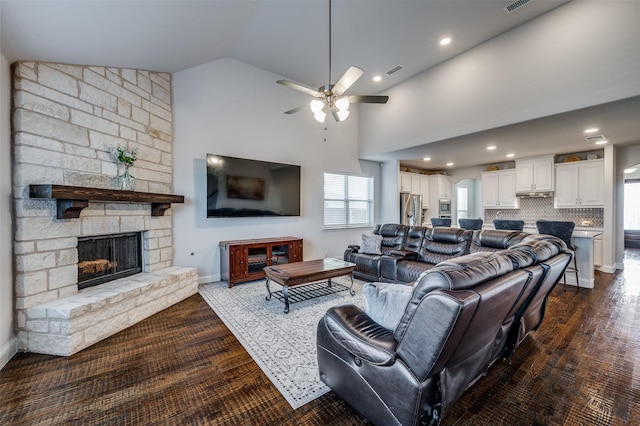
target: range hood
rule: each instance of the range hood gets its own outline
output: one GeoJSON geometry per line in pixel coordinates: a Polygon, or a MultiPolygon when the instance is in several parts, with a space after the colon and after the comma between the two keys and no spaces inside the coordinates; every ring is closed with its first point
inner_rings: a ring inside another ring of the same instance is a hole
{"type": "Polygon", "coordinates": [[[552,191],[548,191],[546,192],[526,192],[518,193],[515,195],[519,198],[549,198],[553,197],[553,193],[552,191]]]}

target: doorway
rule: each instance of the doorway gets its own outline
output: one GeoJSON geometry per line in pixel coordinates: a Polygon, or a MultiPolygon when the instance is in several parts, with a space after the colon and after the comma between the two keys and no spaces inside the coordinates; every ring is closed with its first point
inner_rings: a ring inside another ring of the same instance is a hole
{"type": "Polygon", "coordinates": [[[623,221],[624,225],[624,248],[635,247],[640,247],[640,164],[638,164],[624,170],[624,217],[623,221]]]}
{"type": "Polygon", "coordinates": [[[481,181],[478,179],[466,178],[455,183],[455,215],[454,219],[455,223],[461,218],[483,218],[483,210],[481,204],[481,181]]]}

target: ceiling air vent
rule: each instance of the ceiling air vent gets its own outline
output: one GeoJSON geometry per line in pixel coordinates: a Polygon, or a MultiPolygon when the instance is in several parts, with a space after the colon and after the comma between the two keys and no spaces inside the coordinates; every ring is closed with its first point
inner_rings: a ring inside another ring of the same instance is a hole
{"type": "Polygon", "coordinates": [[[510,13],[519,8],[530,2],[532,0],[518,0],[504,7],[504,9],[506,13],[510,13]]]}
{"type": "Polygon", "coordinates": [[[595,135],[586,137],[585,136],[585,140],[592,143],[605,142],[606,140],[605,136],[603,135],[595,135]]]}
{"type": "Polygon", "coordinates": [[[387,71],[385,74],[389,76],[403,69],[404,68],[400,65],[398,65],[393,68],[387,71]]]}

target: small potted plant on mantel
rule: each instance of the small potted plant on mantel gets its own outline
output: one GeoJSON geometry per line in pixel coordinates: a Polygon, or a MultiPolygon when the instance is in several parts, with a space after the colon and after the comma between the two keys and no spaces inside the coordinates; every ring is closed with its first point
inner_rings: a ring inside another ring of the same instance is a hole
{"type": "Polygon", "coordinates": [[[124,165],[125,170],[124,173],[118,176],[118,189],[123,190],[131,191],[135,190],[135,177],[130,173],[129,168],[134,165],[135,161],[137,160],[138,148],[130,149],[124,148],[119,145],[114,149],[113,154],[119,162],[120,164],[124,165]]]}

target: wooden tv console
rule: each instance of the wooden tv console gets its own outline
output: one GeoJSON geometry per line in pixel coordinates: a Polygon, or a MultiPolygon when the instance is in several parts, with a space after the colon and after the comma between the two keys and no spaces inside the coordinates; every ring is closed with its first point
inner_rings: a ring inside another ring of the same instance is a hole
{"type": "Polygon", "coordinates": [[[281,237],[241,240],[220,241],[219,245],[220,249],[221,275],[222,280],[228,281],[230,289],[236,283],[246,282],[266,278],[263,267],[281,264],[303,261],[303,239],[296,237],[286,236],[281,237]]]}

